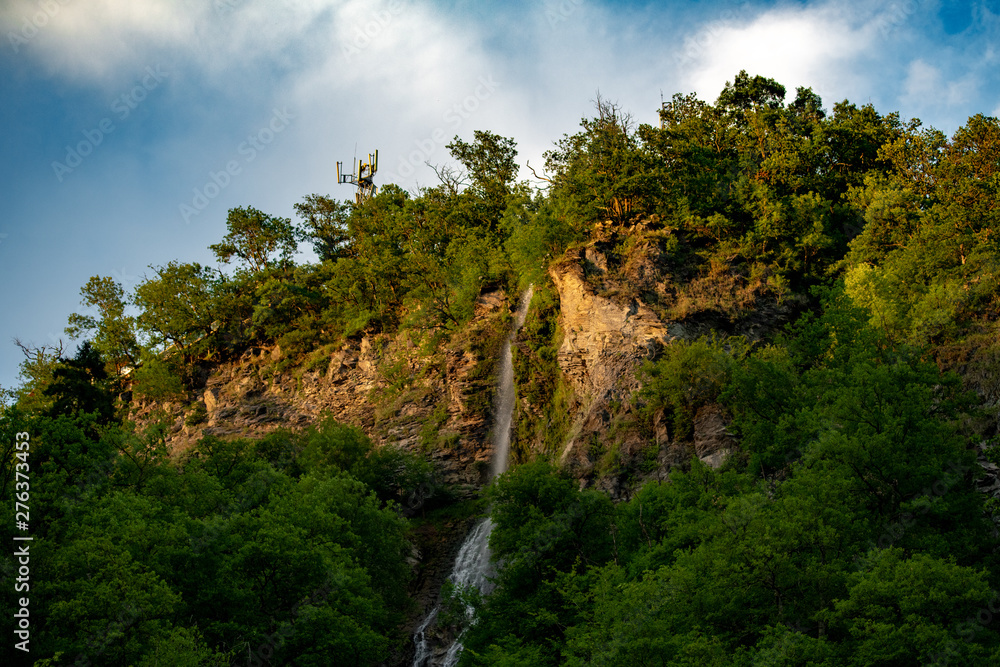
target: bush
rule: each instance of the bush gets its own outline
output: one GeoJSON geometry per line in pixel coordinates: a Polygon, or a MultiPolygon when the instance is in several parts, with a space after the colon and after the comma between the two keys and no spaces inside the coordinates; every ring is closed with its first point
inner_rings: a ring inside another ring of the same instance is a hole
{"type": "Polygon", "coordinates": [[[202,401],[197,401],[192,405],[192,410],[185,419],[185,424],[192,427],[202,423],[207,419],[208,413],[206,405],[202,401]]]}
{"type": "Polygon", "coordinates": [[[171,363],[156,357],[152,357],[144,362],[132,375],[133,385],[132,390],[135,397],[153,401],[167,401],[180,398],[186,393],[181,378],[175,372],[171,363]]]}
{"type": "Polygon", "coordinates": [[[644,409],[649,418],[660,409],[666,409],[673,417],[675,439],[689,439],[693,437],[693,420],[698,408],[717,401],[729,379],[735,360],[745,357],[749,349],[749,343],[742,337],[732,337],[721,340],[704,336],[692,341],[677,341],[667,347],[662,357],[654,362],[647,362],[642,371],[646,383],[639,396],[647,403],[644,409]]]}

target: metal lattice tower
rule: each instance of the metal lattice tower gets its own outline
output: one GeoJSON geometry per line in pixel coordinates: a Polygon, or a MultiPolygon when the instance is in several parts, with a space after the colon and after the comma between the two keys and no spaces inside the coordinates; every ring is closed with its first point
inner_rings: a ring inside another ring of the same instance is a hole
{"type": "Polygon", "coordinates": [[[337,172],[338,184],[351,184],[357,186],[356,200],[357,204],[361,204],[376,194],[377,188],[373,182],[373,178],[377,170],[378,154],[377,149],[374,154],[370,154],[367,164],[356,159],[354,160],[351,174],[344,173],[342,162],[337,162],[337,172]]]}

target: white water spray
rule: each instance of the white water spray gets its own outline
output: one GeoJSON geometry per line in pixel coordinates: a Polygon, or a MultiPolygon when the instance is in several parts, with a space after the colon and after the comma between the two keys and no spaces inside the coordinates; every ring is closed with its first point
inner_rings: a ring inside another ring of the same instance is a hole
{"type": "MultiPolygon", "coordinates": [[[[533,295],[533,286],[529,286],[520,299],[511,328],[501,351],[498,373],[494,423],[491,432],[491,441],[493,445],[493,456],[490,469],[491,480],[506,471],[508,463],[512,422],[516,398],[513,379],[512,348],[513,339],[523,324],[533,295]]],[[[485,518],[478,522],[469,533],[459,551],[449,579],[456,587],[476,586],[483,594],[491,593],[493,586],[490,580],[494,573],[488,541],[494,525],[490,518],[485,518]]],[[[414,636],[416,651],[413,667],[432,667],[432,657],[426,634],[427,629],[440,610],[436,606],[420,625],[414,636]]],[[[461,635],[449,647],[441,663],[441,667],[455,667],[462,650],[461,635]]]]}
{"type": "Polygon", "coordinates": [[[426,632],[428,627],[435,619],[439,609],[435,607],[422,622],[414,634],[414,642],[416,646],[415,654],[413,664],[414,667],[424,667],[431,654],[426,632]]]}
{"type": "Polygon", "coordinates": [[[516,398],[513,379],[512,346],[513,340],[519,329],[523,326],[533,293],[533,285],[529,287],[522,295],[509,333],[502,348],[498,371],[497,392],[495,399],[495,419],[491,434],[494,449],[490,472],[490,480],[494,479],[507,470],[510,444],[510,435],[516,398]]]}

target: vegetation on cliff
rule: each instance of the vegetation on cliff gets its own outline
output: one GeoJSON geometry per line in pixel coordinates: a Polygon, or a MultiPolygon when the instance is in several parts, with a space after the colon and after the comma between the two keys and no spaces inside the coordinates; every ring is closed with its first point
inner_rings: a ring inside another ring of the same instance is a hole
{"type": "MultiPolygon", "coordinates": [[[[75,353],[25,346],[24,385],[2,402],[3,497],[19,493],[17,432],[31,435],[32,654],[37,664],[204,665],[220,664],[375,665],[406,656],[411,572],[408,513],[425,499],[437,451],[455,446],[441,389],[420,426],[417,452],[376,446],[358,429],[325,419],[303,430],[278,429],[257,440],[204,435],[190,451],[168,452],[169,425],[155,410],[172,403],[188,405],[188,427],[198,427],[207,408],[197,399],[211,370],[254,349],[278,346],[268,372],[326,372],[335,353],[351,342],[408,338],[431,383],[447,377],[446,346],[460,344],[468,359],[466,410],[489,417],[495,340],[504,332],[502,310],[476,320],[484,295],[539,288],[513,354],[519,394],[513,470],[486,490],[496,527],[491,546],[502,563],[495,592],[475,604],[461,665],[743,665],[996,664],[1000,659],[996,503],[975,487],[996,441],[999,387],[1000,121],[977,115],[952,136],[845,101],[826,111],[813,91],[800,87],[789,103],[779,82],[740,72],[713,104],[679,94],[661,108],[659,126],[635,125],[622,108],[599,98],[596,113],[547,153],[540,191],[518,181],[515,142],[484,130],[448,145],[461,170],[439,167],[440,184],[411,194],[391,184],[360,205],[313,194],[296,205],[299,224],[246,206],[229,211],[226,237],[210,248],[227,271],[179,260],[157,268],[129,294],[111,278],[95,276],[81,290],[86,313],[70,315],[67,334],[86,340],[75,353]],[[550,272],[572,263],[588,294],[681,327],[687,334],[650,344],[614,391],[586,396],[562,366],[560,292],[550,272]],[[709,467],[683,449],[708,407],[723,413],[736,446],[721,465],[709,467]],[[642,485],[666,447],[682,452],[681,464],[642,485]],[[602,474],[628,480],[617,504],[593,482],[602,474]],[[567,464],[563,445],[588,427],[589,446],[567,464]],[[602,408],[594,428],[573,419],[586,405],[602,408]],[[317,262],[295,264],[298,244],[311,243],[317,262]]],[[[368,393],[380,418],[404,411],[408,396],[432,396],[415,386],[407,359],[384,357],[378,370],[385,382],[368,393]]],[[[7,540],[15,531],[13,502],[5,504],[7,540]]]]}

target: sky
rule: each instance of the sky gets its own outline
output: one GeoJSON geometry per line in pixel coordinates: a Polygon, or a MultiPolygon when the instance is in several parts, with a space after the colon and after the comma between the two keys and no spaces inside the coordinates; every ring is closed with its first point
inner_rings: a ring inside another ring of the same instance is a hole
{"type": "Polygon", "coordinates": [[[0,387],[16,388],[22,354],[12,339],[31,345],[76,345],[63,333],[70,313],[81,312],[80,289],[91,276],[112,276],[128,293],[157,267],[173,260],[216,265],[208,246],[225,236],[227,210],[245,205],[295,220],[294,204],[313,193],[351,199],[351,186],[336,184],[336,163],[380,151],[376,184],[396,183],[412,192],[437,183],[430,165],[452,164],[445,145],[455,136],[471,142],[474,130],[488,130],[517,140],[520,164],[541,168],[544,152],[591,114],[597,95],[617,103],[640,123],[656,124],[660,100],[691,91],[710,103],[741,69],[777,80],[793,95],[798,86],[811,86],[829,108],[842,99],[912,118],[951,134],[973,114],[1000,115],[1000,0],[706,0],[698,2],[407,0],[0,0],[0,222],[0,387]]]}

